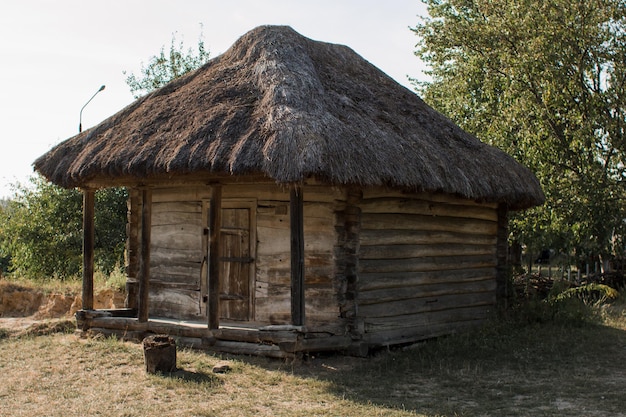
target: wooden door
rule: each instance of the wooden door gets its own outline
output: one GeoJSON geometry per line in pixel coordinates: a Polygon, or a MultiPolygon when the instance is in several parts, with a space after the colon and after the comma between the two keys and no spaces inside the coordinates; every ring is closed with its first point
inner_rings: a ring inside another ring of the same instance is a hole
{"type": "Polygon", "coordinates": [[[253,284],[251,277],[254,260],[251,251],[251,216],[249,207],[227,207],[222,208],[222,220],[220,248],[220,319],[246,321],[251,319],[252,292],[253,284]]]}

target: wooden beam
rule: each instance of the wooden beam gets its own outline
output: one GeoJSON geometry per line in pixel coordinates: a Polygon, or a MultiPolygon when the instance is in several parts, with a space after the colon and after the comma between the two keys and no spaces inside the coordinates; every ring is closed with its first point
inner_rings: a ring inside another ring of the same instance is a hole
{"type": "Polygon", "coordinates": [[[83,271],[82,294],[82,310],[92,310],[94,306],[94,293],[93,289],[94,279],[94,254],[95,228],[94,224],[95,212],[95,191],[92,189],[83,189],[83,271]]]}
{"type": "Polygon", "coordinates": [[[305,319],[304,257],[303,205],[303,192],[302,187],[297,186],[291,189],[290,200],[290,219],[291,241],[291,312],[292,324],[298,326],[304,325],[305,319]]]}
{"type": "Polygon", "coordinates": [[[141,254],[140,267],[139,290],[138,322],[147,322],[149,309],[149,291],[150,269],[150,252],[151,230],[152,204],[152,191],[146,188],[142,190],[142,205],[141,228],[141,254]]]}
{"type": "Polygon", "coordinates": [[[210,239],[209,246],[209,266],[208,289],[208,303],[207,308],[209,329],[219,329],[219,321],[220,307],[219,302],[220,274],[220,264],[219,260],[220,252],[221,211],[222,188],[220,184],[211,184],[211,194],[209,216],[210,239]]]}
{"type": "Polygon", "coordinates": [[[497,266],[496,275],[496,299],[498,304],[505,309],[508,307],[507,302],[508,298],[511,294],[511,284],[509,281],[510,275],[508,253],[508,210],[506,204],[500,204],[497,210],[498,218],[498,225],[496,251],[497,266]]]}

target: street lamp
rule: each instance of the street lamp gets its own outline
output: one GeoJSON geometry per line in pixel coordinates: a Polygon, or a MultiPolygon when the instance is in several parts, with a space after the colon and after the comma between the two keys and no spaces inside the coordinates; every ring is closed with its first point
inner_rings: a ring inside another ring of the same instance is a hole
{"type": "Polygon", "coordinates": [[[79,133],[82,132],[82,111],[97,94],[105,89],[105,85],[102,85],[99,89],[85,104],[81,109],[80,111],[79,122],[79,133]]]}

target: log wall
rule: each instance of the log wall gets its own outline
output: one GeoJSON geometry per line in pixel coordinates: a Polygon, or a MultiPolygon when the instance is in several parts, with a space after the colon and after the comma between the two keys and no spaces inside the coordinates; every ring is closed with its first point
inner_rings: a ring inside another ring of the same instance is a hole
{"type": "Polygon", "coordinates": [[[203,309],[201,296],[202,264],[204,256],[203,251],[203,234],[202,201],[163,201],[167,193],[162,191],[153,193],[155,197],[152,206],[152,220],[150,274],[150,293],[149,304],[151,316],[172,317],[187,319],[198,319],[203,318],[203,309]]]}
{"type": "MultiPolygon", "coordinates": [[[[258,196],[257,213],[257,251],[255,293],[256,321],[273,324],[287,324],[291,323],[290,236],[289,191],[278,189],[275,185],[263,187],[253,187],[245,186],[226,188],[224,198],[231,192],[242,197],[251,192],[258,196]]],[[[305,326],[319,326],[340,327],[338,299],[335,290],[339,272],[336,266],[336,252],[339,244],[336,209],[342,205],[343,194],[339,191],[319,186],[305,186],[303,190],[304,204],[305,301],[305,326]]]]}
{"type": "MultiPolygon", "coordinates": [[[[206,282],[206,267],[203,263],[206,244],[203,239],[208,220],[207,216],[211,189],[207,186],[186,186],[182,187],[154,187],[152,195],[152,214],[150,296],[149,302],[150,316],[202,321],[206,319],[206,282]]],[[[289,190],[270,183],[240,184],[222,182],[222,205],[229,208],[241,201],[254,208],[254,277],[251,322],[262,324],[287,324],[291,323],[290,286],[290,247],[289,190]]],[[[305,317],[305,325],[322,331],[344,334],[337,290],[345,278],[343,269],[337,266],[337,257],[342,254],[343,207],[345,203],[345,191],[315,184],[304,186],[305,317]]],[[[136,220],[129,223],[129,246],[128,258],[129,272],[134,271],[138,254],[136,240],[140,233],[141,223],[136,220]]],[[[132,199],[129,220],[136,219],[135,213],[142,208],[132,199]]]]}
{"type": "Polygon", "coordinates": [[[489,204],[480,204],[447,196],[425,195],[409,195],[373,190],[365,191],[360,205],[361,211],[360,243],[358,272],[358,315],[365,340],[374,346],[409,342],[451,332],[485,320],[495,304],[496,274],[496,242],[498,226],[497,206],[489,204]]]}

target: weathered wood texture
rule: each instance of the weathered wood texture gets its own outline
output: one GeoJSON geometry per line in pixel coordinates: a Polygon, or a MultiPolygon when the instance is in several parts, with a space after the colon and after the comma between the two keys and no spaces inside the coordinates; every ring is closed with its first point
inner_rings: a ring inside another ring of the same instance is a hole
{"type": "MultiPolygon", "coordinates": [[[[227,184],[222,184],[222,227],[221,272],[225,277],[220,287],[221,317],[230,319],[272,324],[289,324],[291,320],[291,302],[290,195],[289,190],[270,183],[246,184],[227,184]],[[251,276],[249,283],[230,281],[228,277],[243,276],[247,273],[251,276]],[[243,231],[243,225],[249,225],[250,232],[243,231]],[[240,219],[249,215],[248,224],[240,219]],[[249,248],[243,247],[249,238],[249,248]]],[[[208,238],[204,229],[208,226],[207,208],[210,204],[210,186],[153,188],[152,199],[151,267],[150,290],[150,316],[193,320],[206,318],[207,293],[206,282],[207,273],[206,256],[208,238]]],[[[303,185],[303,194],[305,326],[316,326],[343,332],[337,290],[340,286],[336,281],[344,279],[342,267],[337,267],[337,259],[343,226],[341,215],[345,201],[344,191],[317,185],[303,185]]],[[[127,262],[130,274],[137,262],[137,237],[141,235],[140,198],[131,199],[129,218],[129,248],[127,262]]]]}
{"type": "Polygon", "coordinates": [[[291,323],[299,327],[305,323],[305,308],[304,259],[305,255],[304,250],[303,206],[302,187],[298,186],[291,190],[290,197],[290,240],[291,244],[290,248],[291,266],[291,323]]]}
{"type": "Polygon", "coordinates": [[[171,337],[167,335],[152,335],[143,339],[143,347],[144,359],[146,367],[146,372],[152,374],[172,372],[176,370],[176,341],[171,337]]]}
{"type": "Polygon", "coordinates": [[[130,308],[138,308],[138,287],[140,247],[141,217],[141,190],[133,188],[129,190],[129,195],[127,203],[127,215],[126,234],[127,238],[125,248],[125,269],[127,277],[126,288],[127,298],[126,296],[125,307],[130,308]]]}
{"type": "Polygon", "coordinates": [[[139,286],[138,318],[140,322],[146,322],[149,317],[149,299],[151,267],[150,263],[151,255],[151,249],[150,247],[152,226],[152,190],[148,189],[142,189],[142,208],[141,221],[142,225],[141,240],[141,248],[139,286]]]}
{"type": "Polygon", "coordinates": [[[203,315],[201,309],[200,283],[202,278],[203,244],[202,240],[204,236],[201,201],[168,201],[169,190],[153,190],[151,249],[150,316],[189,319],[200,319],[203,315]]]}
{"type": "Polygon", "coordinates": [[[368,190],[360,203],[361,214],[358,274],[358,315],[365,340],[372,344],[386,344],[403,343],[444,333],[485,319],[495,304],[496,274],[496,240],[498,228],[497,206],[471,202],[447,196],[431,195],[409,195],[368,190]]]}
{"type": "Polygon", "coordinates": [[[95,239],[95,190],[91,189],[83,189],[83,271],[82,294],[82,308],[85,310],[91,310],[94,306],[94,255],[95,251],[94,247],[95,239]]]}
{"type": "MultiPolygon", "coordinates": [[[[339,241],[337,230],[337,207],[342,204],[343,195],[340,191],[327,189],[323,190],[316,186],[303,186],[303,195],[304,265],[305,325],[311,327],[326,325],[332,323],[341,329],[339,305],[336,289],[339,272],[336,265],[336,254],[339,241]]],[[[257,212],[257,249],[255,293],[256,321],[274,324],[289,324],[291,320],[291,279],[290,216],[290,197],[287,189],[281,194],[274,192],[260,194],[257,212]]]]}
{"type": "Polygon", "coordinates": [[[497,253],[497,272],[496,276],[497,286],[496,292],[497,302],[505,308],[507,307],[504,304],[511,294],[512,289],[512,285],[507,281],[510,273],[509,267],[508,221],[508,211],[506,205],[500,205],[498,209],[497,253]]]}
{"type": "MultiPolygon", "coordinates": [[[[221,271],[219,258],[221,245],[220,238],[221,240],[222,196],[222,186],[214,183],[211,187],[211,195],[209,215],[209,254],[208,299],[207,311],[208,317],[208,326],[211,330],[219,328],[220,310],[219,290],[220,290],[221,271]]],[[[197,271],[201,272],[203,268],[199,267],[197,271]]],[[[200,314],[202,309],[197,312],[200,314]]]]}

